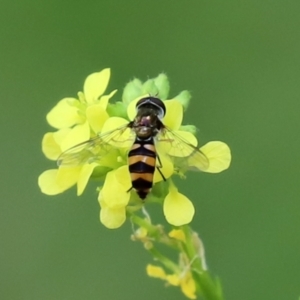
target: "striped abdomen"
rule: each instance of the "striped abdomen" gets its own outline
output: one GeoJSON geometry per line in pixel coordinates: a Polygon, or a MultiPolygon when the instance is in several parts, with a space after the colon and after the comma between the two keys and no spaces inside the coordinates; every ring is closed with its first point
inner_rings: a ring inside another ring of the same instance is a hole
{"type": "Polygon", "coordinates": [[[146,141],[136,139],[136,140],[131,149],[128,156],[129,171],[131,176],[132,186],[137,192],[137,193],[141,199],[145,199],[147,195],[150,191],[152,187],[153,183],[153,179],[156,163],[156,152],[153,140],[152,138],[146,141]]]}

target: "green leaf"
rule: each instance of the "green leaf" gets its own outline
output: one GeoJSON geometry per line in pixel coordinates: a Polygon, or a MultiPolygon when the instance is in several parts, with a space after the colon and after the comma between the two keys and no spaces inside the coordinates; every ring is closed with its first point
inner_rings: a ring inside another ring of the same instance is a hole
{"type": "Polygon", "coordinates": [[[127,112],[127,110],[124,103],[119,101],[113,104],[108,103],[107,109],[106,110],[110,117],[114,116],[117,117],[121,117],[127,119],[128,119],[127,112]]]}
{"type": "Polygon", "coordinates": [[[158,94],[158,90],[155,84],[155,81],[153,79],[149,79],[145,82],[144,83],[142,89],[142,93],[145,94],[149,94],[151,96],[156,96],[158,94]]]}
{"type": "Polygon", "coordinates": [[[133,100],[142,95],[142,81],[136,78],[134,79],[128,83],[126,85],[124,88],[122,98],[123,103],[127,105],[133,100]]]}
{"type": "Polygon", "coordinates": [[[191,95],[189,91],[185,90],[181,92],[175,97],[173,98],[175,99],[181,103],[184,109],[184,111],[186,111],[189,105],[190,99],[191,99],[191,95]]]}
{"type": "Polygon", "coordinates": [[[154,80],[154,82],[159,92],[158,96],[159,96],[160,99],[165,100],[166,100],[169,94],[170,86],[168,78],[166,74],[162,73],[161,72],[154,80]]]}

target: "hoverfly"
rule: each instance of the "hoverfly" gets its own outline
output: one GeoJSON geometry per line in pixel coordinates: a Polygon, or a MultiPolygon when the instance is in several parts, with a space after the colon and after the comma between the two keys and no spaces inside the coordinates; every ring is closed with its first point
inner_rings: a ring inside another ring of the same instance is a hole
{"type": "Polygon", "coordinates": [[[157,152],[157,145],[162,144],[160,148],[165,149],[165,154],[173,163],[178,169],[190,169],[195,166],[198,171],[205,171],[208,167],[209,163],[207,157],[195,146],[191,144],[182,137],[171,130],[163,124],[162,120],[166,112],[166,108],[163,101],[156,97],[149,96],[139,100],[136,105],[136,116],[134,120],[116,129],[99,135],[87,141],[68,149],[59,156],[58,161],[58,166],[71,166],[85,164],[93,162],[101,162],[107,154],[117,149],[119,144],[130,141],[131,145],[128,154],[128,163],[132,186],[129,190],[134,189],[143,201],[152,189],[155,169],[157,169],[164,181],[166,179],[161,171],[162,166],[160,158],[157,152]],[[130,130],[130,137],[123,140],[119,138],[127,131],[130,130]]]}

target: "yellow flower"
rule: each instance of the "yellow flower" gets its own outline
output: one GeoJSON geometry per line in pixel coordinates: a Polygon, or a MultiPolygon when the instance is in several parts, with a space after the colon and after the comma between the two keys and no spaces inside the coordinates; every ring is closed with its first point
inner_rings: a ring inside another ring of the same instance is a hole
{"type": "MultiPolygon", "coordinates": [[[[183,229],[173,229],[168,233],[169,237],[173,240],[177,240],[178,244],[176,247],[179,252],[179,259],[177,263],[173,262],[163,255],[160,254],[158,250],[152,252],[155,259],[161,263],[164,267],[157,266],[150,264],[147,265],[146,270],[148,276],[164,280],[167,284],[180,287],[182,292],[187,298],[192,299],[196,299],[196,285],[195,281],[193,277],[192,271],[197,273],[203,271],[192,267],[194,260],[200,259],[202,268],[204,266],[206,267],[204,253],[204,249],[202,243],[200,239],[196,234],[197,233],[192,232],[192,241],[187,237],[183,229]],[[197,253],[193,259],[190,259],[187,249],[192,249],[190,248],[194,246],[197,253]],[[165,269],[169,269],[168,273],[165,269]]],[[[174,246],[174,243],[171,244],[174,246]]],[[[206,268],[203,270],[207,270],[206,268]]]]}
{"type": "Polygon", "coordinates": [[[147,265],[146,269],[148,276],[161,279],[166,281],[169,284],[174,286],[178,286],[182,289],[181,290],[186,297],[190,299],[196,299],[196,287],[195,282],[190,271],[188,270],[183,270],[176,272],[172,274],[166,274],[166,273],[163,268],[149,264],[150,265],[147,265]]]}
{"type": "MultiPolygon", "coordinates": [[[[166,220],[171,224],[177,226],[189,223],[193,218],[195,211],[193,204],[188,198],[179,192],[170,179],[173,174],[183,175],[187,170],[192,169],[213,173],[217,173],[228,168],[231,160],[230,149],[226,144],[216,141],[208,143],[198,150],[196,149],[198,142],[195,136],[191,132],[186,131],[187,127],[181,127],[184,109],[188,105],[189,95],[181,94],[171,100],[165,100],[166,113],[162,121],[167,129],[157,136],[155,145],[161,167],[159,171],[155,167],[153,185],[167,179],[168,192],[159,197],[164,198],[163,209],[166,220]]],[[[136,102],[145,96],[141,95],[134,100],[130,99],[129,89],[126,93],[126,101],[115,103],[108,108],[108,101],[115,94],[116,90],[107,95],[103,95],[107,87],[110,75],[110,69],[105,69],[100,72],[89,75],[84,82],[83,92],[78,92],[78,98],[63,98],[47,115],[47,121],[58,131],[45,133],[42,143],[42,149],[46,157],[52,160],[56,160],[60,154],[78,144],[97,136],[103,136],[107,133],[127,124],[136,117],[136,102]]],[[[82,195],[91,175],[106,175],[103,187],[100,191],[98,199],[101,208],[100,217],[101,222],[108,228],[118,228],[126,221],[126,209],[136,196],[131,197],[130,191],[132,186],[127,161],[128,152],[134,141],[132,131],[129,127],[120,135],[116,134],[113,139],[105,141],[109,149],[105,155],[99,152],[96,159],[87,160],[93,152],[91,148],[83,154],[79,161],[74,159],[74,165],[62,166],[56,169],[47,170],[40,175],[38,183],[43,193],[50,195],[60,194],[77,183],[77,195],[82,195]]],[[[161,86],[165,85],[164,96],[168,91],[168,82],[165,75],[153,81],[145,83],[145,87],[157,84],[161,86]]],[[[135,94],[139,93],[137,87],[135,87],[135,94]]]]}
{"type": "MultiPolygon", "coordinates": [[[[106,110],[109,99],[115,94],[116,90],[107,95],[103,95],[107,87],[110,76],[110,69],[104,69],[102,71],[89,75],[84,82],[83,92],[78,92],[78,99],[74,98],[63,98],[47,115],[47,120],[49,124],[58,130],[55,132],[49,132],[44,135],[42,142],[42,149],[46,157],[55,161],[62,152],[78,144],[91,138],[101,131],[104,123],[109,117],[106,110]]],[[[75,165],[67,168],[61,167],[45,171],[39,176],[38,183],[43,193],[50,195],[54,195],[63,192],[77,183],[77,194],[80,195],[84,190],[89,178],[97,164],[93,163],[79,166],[75,165]]]]}
{"type": "Polygon", "coordinates": [[[186,242],[186,238],[184,233],[183,230],[179,229],[174,229],[170,231],[168,235],[169,235],[169,237],[173,238],[179,241],[184,243],[186,242]]]}

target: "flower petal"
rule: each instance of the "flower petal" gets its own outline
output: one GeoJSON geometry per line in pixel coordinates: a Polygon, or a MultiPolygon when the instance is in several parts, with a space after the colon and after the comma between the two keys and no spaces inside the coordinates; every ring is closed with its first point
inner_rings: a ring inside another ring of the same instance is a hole
{"type": "Polygon", "coordinates": [[[77,167],[75,168],[68,168],[52,169],[45,171],[39,176],[38,180],[38,184],[41,190],[44,194],[51,195],[55,195],[63,192],[75,184],[77,180],[79,173],[79,169],[81,169],[77,167]]]}
{"type": "Polygon", "coordinates": [[[59,129],[62,128],[70,127],[76,124],[78,124],[82,122],[82,118],[80,117],[78,113],[78,109],[76,105],[79,105],[79,101],[77,99],[73,98],[64,98],[56,104],[56,106],[48,113],[46,117],[49,124],[55,128],[59,129]]]}
{"type": "Polygon", "coordinates": [[[80,196],[83,192],[94,169],[94,168],[99,165],[97,163],[94,163],[90,164],[86,164],[82,167],[77,183],[77,195],[80,196]]]}
{"type": "Polygon", "coordinates": [[[157,148],[160,152],[165,153],[172,156],[179,157],[187,157],[194,151],[193,147],[188,146],[188,145],[197,146],[198,141],[197,140],[195,136],[191,133],[186,131],[175,130],[171,132],[173,133],[168,132],[168,131],[159,139],[157,144],[157,148]]]}
{"type": "Polygon", "coordinates": [[[125,207],[115,208],[111,208],[106,205],[106,203],[101,201],[101,193],[100,191],[99,198],[99,202],[101,207],[100,214],[100,220],[103,225],[110,229],[115,229],[120,227],[125,222],[126,218],[126,211],[125,207]]]}
{"type": "Polygon", "coordinates": [[[42,150],[46,157],[52,160],[56,160],[61,153],[61,149],[60,145],[67,135],[71,130],[70,128],[64,128],[54,132],[50,132],[45,134],[42,141],[42,150]]]}
{"type": "Polygon", "coordinates": [[[72,128],[63,141],[62,140],[61,146],[61,150],[64,151],[78,144],[88,140],[90,137],[90,128],[88,122],[83,123],[85,124],[74,126],[76,127],[72,128]]]}
{"type": "Polygon", "coordinates": [[[180,102],[176,100],[165,100],[164,103],[166,107],[166,114],[163,120],[164,125],[165,125],[171,129],[174,130],[180,129],[179,128],[182,122],[183,116],[183,108],[180,102]]]}
{"type": "MultiPolygon", "coordinates": [[[[164,180],[161,175],[161,172],[166,180],[167,179],[172,176],[172,175],[174,172],[174,168],[173,164],[169,158],[161,153],[159,155],[160,162],[162,167],[160,168],[159,169],[160,170],[159,172],[157,167],[155,169],[153,183],[159,182],[163,180],[164,180]]],[[[159,165],[159,162],[156,163],[159,165]]]]}
{"type": "Polygon", "coordinates": [[[128,204],[130,198],[130,194],[126,189],[123,184],[118,181],[118,177],[116,177],[116,170],[107,173],[104,185],[101,191],[101,203],[105,202],[106,206],[112,209],[116,209],[124,207],[128,204]]]}
{"type": "Polygon", "coordinates": [[[174,229],[170,231],[168,235],[172,238],[176,239],[182,242],[185,242],[186,240],[185,235],[183,231],[184,230],[178,229],[174,229]]]}
{"type": "Polygon", "coordinates": [[[163,209],[166,220],[171,224],[175,226],[179,226],[190,223],[192,221],[195,211],[194,207],[191,201],[187,197],[180,193],[178,191],[174,186],[170,185],[169,192],[164,200],[163,209]]]}
{"type": "Polygon", "coordinates": [[[148,264],[146,268],[147,275],[151,277],[157,278],[165,280],[166,278],[166,274],[163,268],[149,264],[148,264]]]}
{"type": "Polygon", "coordinates": [[[206,144],[199,149],[206,155],[209,160],[209,165],[208,169],[204,170],[206,172],[213,173],[217,173],[221,172],[225,170],[230,166],[231,158],[231,154],[230,149],[227,144],[224,143],[219,141],[213,141],[206,144]]]}
{"type": "Polygon", "coordinates": [[[183,293],[187,298],[192,299],[196,299],[196,286],[193,278],[190,272],[188,272],[182,280],[181,283],[181,289],[183,293]]]}
{"type": "Polygon", "coordinates": [[[143,95],[142,95],[136,98],[129,103],[127,109],[127,114],[129,118],[129,120],[134,120],[134,118],[135,118],[137,114],[136,105],[139,100],[146,97],[149,97],[149,94],[145,94],[143,95]]]}
{"type": "Polygon", "coordinates": [[[61,193],[65,190],[64,188],[57,184],[56,180],[58,169],[52,169],[44,171],[39,177],[38,180],[38,184],[42,192],[43,193],[49,195],[55,195],[61,193]]]}
{"type": "Polygon", "coordinates": [[[145,238],[146,238],[148,234],[148,230],[145,228],[143,227],[138,228],[136,231],[135,229],[134,235],[134,239],[145,240],[145,238]]]}
{"type": "Polygon", "coordinates": [[[117,148],[128,148],[132,146],[133,142],[133,137],[132,132],[130,128],[125,128],[128,123],[126,119],[118,117],[110,117],[104,124],[102,129],[101,134],[105,134],[115,130],[120,129],[119,134],[116,133],[113,138],[108,141],[109,143],[110,144],[117,148]]]}
{"type": "Polygon", "coordinates": [[[61,145],[62,142],[70,132],[73,129],[69,128],[62,128],[64,129],[59,129],[59,130],[53,133],[53,135],[55,142],[59,145],[61,145]]]}
{"type": "Polygon", "coordinates": [[[180,283],[180,279],[178,275],[176,274],[170,274],[172,275],[167,275],[166,278],[167,282],[170,284],[174,286],[179,286],[180,283]]]}
{"type": "Polygon", "coordinates": [[[128,165],[125,165],[119,168],[115,171],[115,175],[117,182],[121,185],[122,185],[124,190],[127,191],[131,189],[132,185],[131,179],[128,167],[128,165]]]}
{"type": "Polygon", "coordinates": [[[49,132],[45,134],[42,140],[42,150],[46,157],[51,160],[56,160],[61,153],[61,149],[59,145],[57,143],[54,138],[54,134],[53,132],[49,132]]]}
{"type": "Polygon", "coordinates": [[[109,132],[118,128],[126,125],[128,122],[126,119],[118,117],[110,117],[104,124],[101,133],[102,134],[109,132]]]}
{"type": "Polygon", "coordinates": [[[88,76],[85,81],[83,90],[87,103],[91,104],[96,102],[97,99],[103,94],[107,87],[110,77],[110,70],[111,69],[107,68],[99,72],[93,73],[88,76]]]}
{"type": "Polygon", "coordinates": [[[78,166],[74,167],[60,167],[58,170],[56,180],[57,184],[58,184],[64,188],[65,190],[73,186],[78,180],[79,176],[82,166],[78,166]]]}
{"type": "Polygon", "coordinates": [[[108,113],[107,113],[105,108],[100,104],[95,104],[88,107],[87,106],[86,112],[87,120],[90,126],[95,133],[97,133],[101,132],[102,127],[105,122],[109,117],[108,113]]]}
{"type": "Polygon", "coordinates": [[[101,96],[99,103],[104,109],[106,109],[109,101],[117,91],[118,90],[116,90],[112,91],[109,95],[105,95],[101,96]]]}

